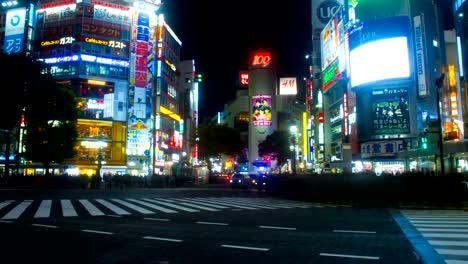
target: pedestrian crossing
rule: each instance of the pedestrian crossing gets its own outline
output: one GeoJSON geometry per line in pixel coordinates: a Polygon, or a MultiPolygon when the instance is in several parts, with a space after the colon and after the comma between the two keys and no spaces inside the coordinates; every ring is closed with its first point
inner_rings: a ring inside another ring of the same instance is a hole
{"type": "Polygon", "coordinates": [[[468,212],[461,210],[399,210],[408,221],[421,235],[427,242],[447,264],[468,264],[468,212]]]}
{"type": "Polygon", "coordinates": [[[226,210],[268,210],[298,208],[327,207],[337,207],[332,205],[317,203],[311,203],[281,199],[265,198],[221,197],[192,197],[190,198],[123,198],[69,199],[18,200],[8,200],[0,201],[0,220],[35,219],[58,217],[101,216],[110,215],[114,216],[164,214],[174,214],[184,212],[188,213],[207,212],[216,212],[226,210]]]}

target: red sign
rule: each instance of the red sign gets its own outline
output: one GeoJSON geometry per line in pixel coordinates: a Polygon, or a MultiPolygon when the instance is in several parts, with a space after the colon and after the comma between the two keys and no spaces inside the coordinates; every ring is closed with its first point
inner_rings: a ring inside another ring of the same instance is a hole
{"type": "Polygon", "coordinates": [[[248,86],[249,82],[249,76],[248,72],[240,72],[240,85],[243,86],[248,86]]]}
{"type": "Polygon", "coordinates": [[[271,54],[268,52],[258,52],[260,53],[255,53],[253,57],[252,58],[251,65],[254,66],[258,66],[265,67],[269,65],[271,63],[272,59],[271,54]]]}

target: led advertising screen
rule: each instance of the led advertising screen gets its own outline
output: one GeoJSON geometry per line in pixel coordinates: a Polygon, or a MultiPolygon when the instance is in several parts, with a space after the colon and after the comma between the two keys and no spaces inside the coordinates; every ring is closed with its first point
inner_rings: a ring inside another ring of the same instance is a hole
{"type": "Polygon", "coordinates": [[[263,94],[260,94],[252,96],[252,121],[254,126],[271,126],[272,124],[272,118],[271,114],[272,110],[272,96],[270,95],[263,94]]]}
{"type": "Polygon", "coordinates": [[[410,119],[409,114],[408,91],[407,89],[397,88],[381,89],[372,91],[371,103],[372,111],[372,135],[393,134],[406,134],[410,133],[410,119]]]}
{"type": "Polygon", "coordinates": [[[408,78],[410,74],[408,43],[409,29],[409,18],[405,16],[391,17],[358,24],[351,29],[349,38],[350,46],[350,58],[351,86],[355,87],[373,82],[398,78],[408,78]]]}

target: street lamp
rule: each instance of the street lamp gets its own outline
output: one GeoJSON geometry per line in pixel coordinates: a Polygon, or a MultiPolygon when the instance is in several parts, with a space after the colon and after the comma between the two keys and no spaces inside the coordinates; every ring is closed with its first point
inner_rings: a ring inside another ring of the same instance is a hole
{"type": "Polygon", "coordinates": [[[293,176],[294,175],[296,175],[296,152],[297,148],[296,143],[296,138],[298,130],[297,126],[296,125],[292,125],[289,129],[291,134],[291,138],[292,144],[290,148],[293,154],[292,163],[293,176]]]}

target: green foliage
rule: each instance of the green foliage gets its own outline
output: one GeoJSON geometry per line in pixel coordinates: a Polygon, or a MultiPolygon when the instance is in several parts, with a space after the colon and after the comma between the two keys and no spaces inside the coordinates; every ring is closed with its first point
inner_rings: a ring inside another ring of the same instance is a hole
{"type": "Polygon", "coordinates": [[[78,114],[74,93],[70,90],[57,84],[56,80],[49,74],[46,65],[29,57],[15,54],[11,55],[1,53],[0,58],[1,65],[10,65],[1,72],[2,80],[5,80],[5,104],[0,104],[5,114],[0,116],[0,123],[3,129],[18,130],[23,114],[24,118],[26,131],[24,136],[25,150],[25,157],[30,160],[42,162],[47,170],[51,162],[61,163],[65,159],[74,157],[74,147],[77,136],[76,125],[78,114]]]}
{"type": "Polygon", "coordinates": [[[277,160],[278,165],[280,166],[286,163],[288,158],[291,156],[291,152],[289,148],[291,144],[289,134],[285,131],[275,131],[266,137],[264,141],[260,142],[258,145],[258,152],[260,157],[267,155],[271,156],[272,158],[277,160]]]}

